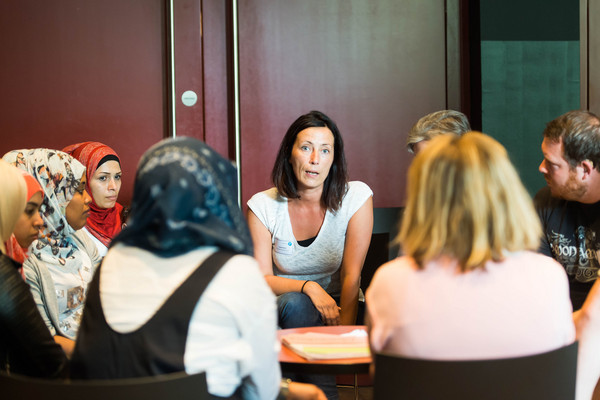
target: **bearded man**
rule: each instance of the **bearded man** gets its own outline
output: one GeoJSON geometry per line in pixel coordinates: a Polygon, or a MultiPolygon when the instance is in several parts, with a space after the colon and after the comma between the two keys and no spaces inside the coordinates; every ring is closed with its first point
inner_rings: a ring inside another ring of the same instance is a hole
{"type": "Polygon", "coordinates": [[[600,253],[600,119],[589,111],[570,111],[548,123],[543,133],[544,138],[541,146],[544,158],[539,167],[539,171],[544,175],[547,185],[538,192],[534,201],[543,226],[544,234],[539,252],[552,257],[562,264],[569,278],[572,305],[575,311],[580,308],[598,275],[600,253]]]}

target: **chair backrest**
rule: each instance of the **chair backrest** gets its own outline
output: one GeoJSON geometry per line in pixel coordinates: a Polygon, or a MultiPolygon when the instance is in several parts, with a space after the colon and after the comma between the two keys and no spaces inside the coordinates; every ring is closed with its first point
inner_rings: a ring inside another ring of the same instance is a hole
{"type": "Polygon", "coordinates": [[[177,373],[159,376],[127,379],[110,380],[68,381],[39,379],[10,374],[0,373],[0,399],[5,400],[30,399],[59,400],[69,400],[73,399],[84,400],[131,400],[135,399],[154,400],[165,400],[169,399],[184,400],[207,400],[212,398],[208,393],[205,373],[190,375],[183,373],[177,373]]]}
{"type": "Polygon", "coordinates": [[[390,239],[389,233],[373,233],[371,239],[370,245],[367,253],[365,259],[361,273],[361,277],[360,288],[365,292],[369,285],[377,269],[389,260],[388,251],[388,247],[390,239]]]}
{"type": "Polygon", "coordinates": [[[577,361],[577,342],[570,345],[545,353],[530,356],[506,359],[465,361],[442,361],[411,359],[383,354],[375,354],[374,400],[404,399],[417,400],[434,400],[438,399],[451,400],[467,400],[471,399],[484,400],[571,400],[575,398],[575,392],[577,361]]]}

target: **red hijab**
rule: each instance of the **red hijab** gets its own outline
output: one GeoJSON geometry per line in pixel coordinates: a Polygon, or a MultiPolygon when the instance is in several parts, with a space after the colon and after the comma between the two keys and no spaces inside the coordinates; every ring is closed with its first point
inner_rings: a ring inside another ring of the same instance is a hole
{"type": "MultiPolygon", "coordinates": [[[[20,246],[13,233],[5,244],[5,246],[7,253],[6,255],[16,261],[22,264],[27,257],[27,249],[20,246]]],[[[27,188],[27,201],[29,201],[37,192],[41,192],[43,198],[44,193],[38,181],[32,176],[28,173],[22,170],[20,170],[25,180],[27,188]]]]}
{"type": "Polygon", "coordinates": [[[115,206],[109,209],[100,208],[95,202],[89,184],[96,170],[103,162],[116,159],[116,161],[120,163],[117,153],[111,148],[99,142],[84,142],[68,146],[62,150],[71,155],[83,164],[86,168],[86,176],[87,180],[86,189],[88,193],[92,198],[92,202],[90,205],[91,211],[86,226],[89,232],[107,247],[110,243],[113,237],[121,231],[122,224],[121,215],[123,207],[119,203],[115,203],[115,206]],[[107,160],[103,160],[108,156],[114,156],[107,160]]]}

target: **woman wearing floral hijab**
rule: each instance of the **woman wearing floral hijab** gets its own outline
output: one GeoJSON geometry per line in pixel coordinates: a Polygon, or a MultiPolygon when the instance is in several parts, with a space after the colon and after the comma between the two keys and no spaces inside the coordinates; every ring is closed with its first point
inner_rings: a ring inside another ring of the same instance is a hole
{"type": "Polygon", "coordinates": [[[38,377],[58,377],[64,375],[67,369],[67,360],[65,354],[49,333],[38,311],[28,286],[17,271],[21,265],[6,255],[4,243],[14,230],[15,225],[25,207],[27,199],[27,190],[25,181],[21,172],[4,161],[0,159],[0,180],[2,187],[0,194],[0,371],[38,377]]]}
{"type": "Polygon", "coordinates": [[[236,170],[230,162],[224,159],[200,141],[190,138],[166,139],[148,150],[142,158],[138,167],[128,224],[114,240],[91,285],[85,312],[72,361],[72,376],[77,378],[106,379],[148,376],[184,371],[191,374],[206,370],[209,393],[226,398],[276,399],[280,378],[276,332],[275,299],[252,256],[253,248],[247,225],[237,202],[236,170]]]}
{"type": "Polygon", "coordinates": [[[91,199],[85,190],[85,166],[67,154],[56,150],[44,149],[15,150],[6,154],[4,160],[30,173],[40,184],[44,193],[44,197],[40,210],[44,224],[38,239],[33,242],[30,248],[31,254],[23,266],[26,278],[40,313],[51,333],[68,355],[72,350],[79,326],[87,287],[100,260],[95,245],[84,232],[79,231],[85,224],[88,216],[91,199]]]}
{"type": "Polygon", "coordinates": [[[66,147],[62,150],[71,155],[83,164],[86,168],[86,175],[87,179],[86,190],[91,196],[90,213],[85,230],[96,244],[100,255],[104,256],[111,241],[121,230],[123,222],[121,216],[123,208],[117,201],[121,185],[121,177],[122,173],[119,158],[116,152],[108,146],[98,142],[83,142],[66,147]]]}

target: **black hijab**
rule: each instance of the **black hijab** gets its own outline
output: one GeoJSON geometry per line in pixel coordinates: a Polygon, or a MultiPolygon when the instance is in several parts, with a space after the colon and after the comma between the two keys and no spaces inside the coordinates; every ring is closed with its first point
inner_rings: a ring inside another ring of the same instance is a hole
{"type": "Polygon", "coordinates": [[[214,246],[237,253],[253,255],[252,243],[246,221],[237,203],[237,180],[236,169],[229,160],[225,159],[201,141],[191,138],[183,137],[174,139],[166,139],[151,147],[142,157],[138,166],[134,187],[130,218],[122,232],[112,241],[111,246],[119,242],[144,249],[162,257],[171,257],[183,254],[202,246],[214,246]]]}

